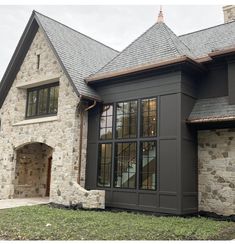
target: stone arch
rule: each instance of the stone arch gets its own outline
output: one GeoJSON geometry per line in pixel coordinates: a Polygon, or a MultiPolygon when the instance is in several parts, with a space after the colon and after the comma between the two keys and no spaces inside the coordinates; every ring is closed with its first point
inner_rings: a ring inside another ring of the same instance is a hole
{"type": "Polygon", "coordinates": [[[53,152],[53,148],[46,144],[41,142],[27,142],[15,147],[15,168],[14,189],[14,198],[39,197],[45,197],[50,195],[50,189],[51,181],[50,183],[51,173],[51,168],[53,152]]]}

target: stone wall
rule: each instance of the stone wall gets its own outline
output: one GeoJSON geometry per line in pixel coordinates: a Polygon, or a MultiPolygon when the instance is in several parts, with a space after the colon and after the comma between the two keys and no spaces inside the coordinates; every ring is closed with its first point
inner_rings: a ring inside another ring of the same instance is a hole
{"type": "MultiPolygon", "coordinates": [[[[50,200],[55,203],[63,204],[63,201],[66,205],[70,202],[69,197],[76,198],[79,203],[81,202],[78,198],[82,193],[74,191],[70,186],[71,182],[76,182],[78,177],[79,129],[80,122],[77,110],[78,105],[80,101],[72,86],[60,66],[58,61],[46,40],[43,32],[40,28],[36,34],[28,52],[1,109],[1,115],[0,115],[2,127],[0,133],[0,199],[10,198],[14,198],[14,183],[17,160],[16,153],[17,149],[27,144],[37,142],[45,144],[53,149],[53,155],[51,179],[50,200]],[[58,111],[57,116],[50,117],[41,119],[25,120],[26,101],[27,89],[18,88],[19,85],[30,83],[33,81],[38,82],[53,79],[57,79],[60,83],[59,88],[58,111]],[[37,70],[37,55],[40,54],[40,66],[37,70]]],[[[83,142],[82,165],[81,186],[84,186],[85,178],[86,146],[87,116],[84,117],[84,138],[83,142]]],[[[104,199],[100,198],[100,205],[103,207],[104,199]]],[[[88,193],[83,191],[84,198],[88,193]]],[[[93,197],[92,201],[96,201],[93,197]]]]}
{"type": "Polygon", "coordinates": [[[223,7],[224,17],[224,22],[227,23],[235,20],[235,5],[228,5],[223,7]]]}
{"type": "Polygon", "coordinates": [[[48,166],[49,158],[52,157],[52,149],[44,144],[36,143],[26,145],[16,151],[16,170],[14,184],[14,198],[31,197],[45,197],[46,193],[48,173],[48,166]]]}
{"type": "Polygon", "coordinates": [[[222,129],[218,130],[214,130],[198,131],[198,149],[199,185],[199,210],[204,211],[213,212],[217,214],[227,216],[235,214],[235,129],[222,129]]]}

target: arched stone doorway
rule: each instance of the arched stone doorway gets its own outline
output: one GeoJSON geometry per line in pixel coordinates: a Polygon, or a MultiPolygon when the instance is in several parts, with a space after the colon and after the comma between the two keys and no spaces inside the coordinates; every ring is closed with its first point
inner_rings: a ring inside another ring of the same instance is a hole
{"type": "Polygon", "coordinates": [[[14,198],[40,197],[44,197],[49,196],[50,192],[51,174],[51,169],[53,149],[47,145],[43,143],[30,143],[18,148],[16,151],[16,165],[15,169],[14,190],[14,198]]]}

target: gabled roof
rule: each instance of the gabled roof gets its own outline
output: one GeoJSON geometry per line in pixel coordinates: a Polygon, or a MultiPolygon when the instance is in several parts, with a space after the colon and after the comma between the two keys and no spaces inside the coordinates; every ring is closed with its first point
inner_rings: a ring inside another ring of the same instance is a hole
{"type": "Polygon", "coordinates": [[[119,53],[111,48],[58,22],[35,11],[34,10],[25,29],[9,64],[0,84],[0,107],[1,107],[10,88],[21,65],[33,39],[39,27],[41,27],[44,33],[46,38],[59,61],[61,66],[71,83],[78,95],[82,95],[83,97],[100,100],[99,95],[90,87],[85,83],[84,79],[97,71],[119,53]]]}
{"type": "Polygon", "coordinates": [[[100,99],[96,92],[83,81],[88,76],[96,72],[109,61],[116,56],[118,52],[95,40],[68,27],[50,18],[36,12],[35,11],[36,18],[39,22],[39,24],[45,32],[54,49],[75,86],[79,94],[86,97],[100,99]]]}
{"type": "Polygon", "coordinates": [[[112,60],[97,72],[94,76],[99,76],[104,73],[117,72],[124,69],[129,69],[133,67],[155,63],[161,62],[182,57],[187,56],[191,58],[195,57],[194,53],[177,37],[165,23],[160,22],[155,24],[133,42],[118,55],[112,60]]]}
{"type": "Polygon", "coordinates": [[[209,122],[228,121],[235,120],[235,105],[230,105],[228,96],[224,97],[219,97],[213,98],[201,99],[197,100],[191,113],[188,119],[188,123],[196,123],[209,122]]]}
{"type": "Polygon", "coordinates": [[[216,51],[230,48],[235,46],[235,21],[231,22],[219,25],[191,33],[179,36],[180,40],[191,49],[196,56],[196,58],[199,58],[205,56],[209,53],[216,51]]]}

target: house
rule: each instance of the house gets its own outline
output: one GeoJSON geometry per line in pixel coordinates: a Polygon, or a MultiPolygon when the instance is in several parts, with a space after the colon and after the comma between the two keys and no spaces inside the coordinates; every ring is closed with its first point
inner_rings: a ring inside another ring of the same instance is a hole
{"type": "Polygon", "coordinates": [[[120,53],[101,43],[37,12],[33,11],[0,84],[0,199],[34,197],[50,197],[51,202],[67,206],[74,205],[85,208],[100,208],[111,207],[180,215],[196,213],[202,211],[228,216],[235,214],[235,20],[235,5],[228,5],[223,8],[225,23],[178,37],[164,22],[162,10],[160,11],[157,22],[120,53]]]}

